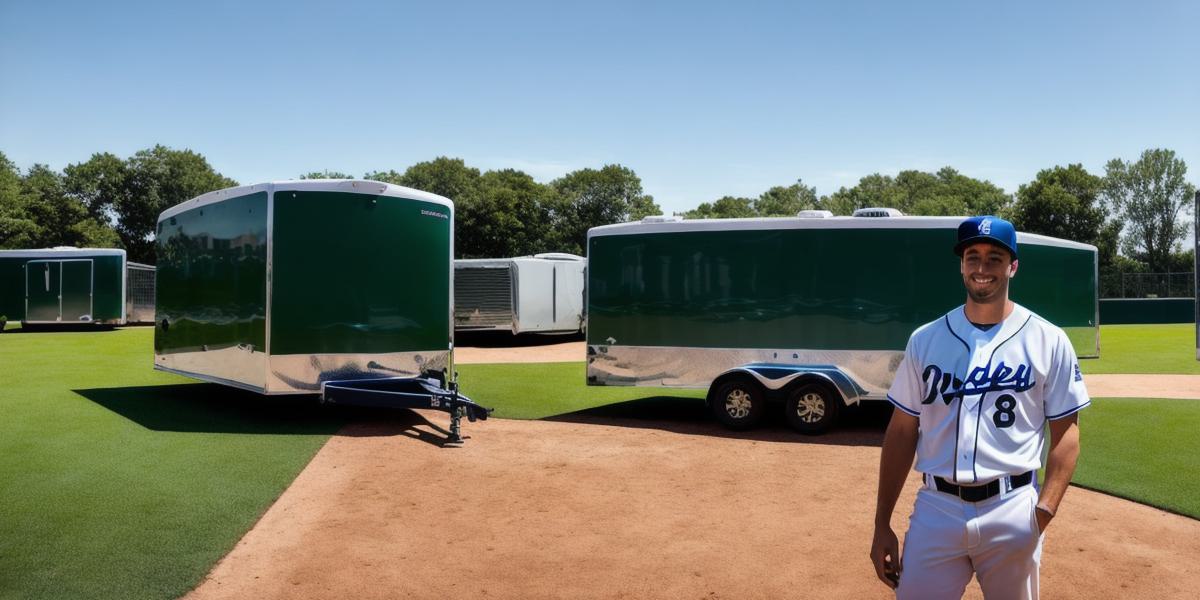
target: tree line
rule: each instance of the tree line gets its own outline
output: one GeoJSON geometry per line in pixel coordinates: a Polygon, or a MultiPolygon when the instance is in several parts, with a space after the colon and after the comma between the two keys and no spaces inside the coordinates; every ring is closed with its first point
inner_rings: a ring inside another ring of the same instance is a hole
{"type": "MultiPolygon", "coordinates": [[[[0,151],[0,248],[40,248],[57,246],[116,247],[125,248],[131,261],[154,264],[154,234],[158,215],[167,208],[207,192],[240,184],[216,171],[202,155],[189,150],[176,150],[159,145],[122,159],[110,153],[97,153],[85,162],[69,165],[60,173],[38,163],[23,173],[0,151]]],[[[441,157],[413,165],[401,172],[395,170],[368,172],[362,177],[428,191],[456,201],[456,255],[460,258],[506,257],[553,251],[583,254],[588,228],[633,220],[662,213],[633,170],[617,164],[576,170],[545,184],[522,171],[511,169],[481,171],[456,158],[441,157]]],[[[332,171],[305,173],[300,178],[352,178],[349,174],[332,171]]]]}
{"type": "Polygon", "coordinates": [[[991,183],[968,177],[947,166],[934,173],[908,170],[893,176],[876,173],[861,178],[858,183],[822,197],[800,180],[788,187],[774,186],[756,198],[726,196],[682,214],[689,218],[738,218],[792,216],[800,210],[827,210],[836,215],[849,215],[861,207],[894,207],[909,215],[936,216],[993,214],[1011,220],[1018,230],[1091,244],[1098,248],[1102,298],[1120,295],[1122,273],[1191,272],[1195,248],[1179,250],[1190,226],[1195,186],[1186,180],[1186,164],[1171,149],[1148,149],[1135,162],[1116,158],[1106,163],[1104,175],[1090,174],[1080,163],[1040,170],[1032,182],[1020,185],[1014,196],[991,183]]]}
{"type": "MultiPolygon", "coordinates": [[[[1011,195],[989,181],[969,177],[948,166],[933,173],[907,169],[894,176],[876,173],[862,177],[856,185],[822,196],[802,181],[770,188],[755,198],[724,196],[682,213],[685,218],[787,217],[810,208],[844,216],[864,207],[892,207],[911,215],[955,215],[994,214],[1010,219],[1020,230],[1088,243],[1099,248],[1102,296],[1115,295],[1122,273],[1191,271],[1193,249],[1179,251],[1179,242],[1186,237],[1194,186],[1186,180],[1186,164],[1169,149],[1149,149],[1135,161],[1109,160],[1102,175],[1092,174],[1078,164],[1047,168],[1011,195]]],[[[239,185],[216,171],[200,153],[158,145],[123,159],[110,153],[97,153],[84,162],[69,165],[60,172],[38,163],[23,173],[0,151],[0,248],[36,248],[62,245],[125,248],[133,262],[155,263],[153,233],[160,211],[212,190],[239,185]]],[[[439,157],[404,169],[366,172],[362,177],[419,189],[453,199],[456,210],[456,255],[460,258],[504,257],[554,251],[584,254],[588,228],[633,220],[662,213],[633,169],[619,165],[579,169],[544,184],[518,169],[480,171],[457,158],[439,157]]],[[[334,171],[303,173],[300,178],[352,178],[350,174],[334,171]]]]}

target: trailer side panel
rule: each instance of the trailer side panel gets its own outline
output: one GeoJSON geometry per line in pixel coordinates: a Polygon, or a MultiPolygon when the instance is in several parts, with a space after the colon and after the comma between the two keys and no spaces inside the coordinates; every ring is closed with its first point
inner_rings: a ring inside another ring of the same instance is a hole
{"type": "Polygon", "coordinates": [[[267,195],[265,191],[231,198],[187,210],[160,221],[157,240],[155,353],[158,367],[262,390],[265,384],[265,340],[267,248],[267,195]]]}

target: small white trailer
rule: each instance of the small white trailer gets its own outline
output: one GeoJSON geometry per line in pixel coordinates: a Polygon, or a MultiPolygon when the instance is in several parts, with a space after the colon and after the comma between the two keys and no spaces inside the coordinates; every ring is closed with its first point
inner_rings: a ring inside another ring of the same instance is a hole
{"type": "Polygon", "coordinates": [[[497,259],[461,259],[455,261],[454,292],[454,328],[459,331],[506,330],[514,333],[573,334],[581,331],[583,324],[585,258],[567,253],[544,253],[531,256],[497,259]]]}

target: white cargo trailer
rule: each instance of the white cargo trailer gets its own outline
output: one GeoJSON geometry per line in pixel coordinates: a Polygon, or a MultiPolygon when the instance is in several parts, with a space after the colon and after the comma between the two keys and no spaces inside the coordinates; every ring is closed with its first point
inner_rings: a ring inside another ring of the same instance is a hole
{"type": "Polygon", "coordinates": [[[531,256],[499,259],[461,259],[455,261],[454,296],[455,329],[460,331],[479,330],[505,330],[514,333],[572,334],[580,332],[583,322],[585,258],[576,255],[561,253],[544,253],[531,256]]]}

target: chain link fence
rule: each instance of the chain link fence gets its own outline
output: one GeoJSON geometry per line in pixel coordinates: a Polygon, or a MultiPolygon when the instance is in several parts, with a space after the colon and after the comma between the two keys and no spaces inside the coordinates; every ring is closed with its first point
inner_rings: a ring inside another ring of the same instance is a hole
{"type": "Polygon", "coordinates": [[[127,263],[127,274],[126,317],[128,323],[153,323],[155,318],[155,281],[156,271],[154,267],[137,263],[127,263]]]}
{"type": "Polygon", "coordinates": [[[1191,298],[1196,294],[1195,274],[1191,272],[1172,272],[1170,273],[1114,273],[1106,282],[1103,297],[1118,298],[1191,298]]]}

